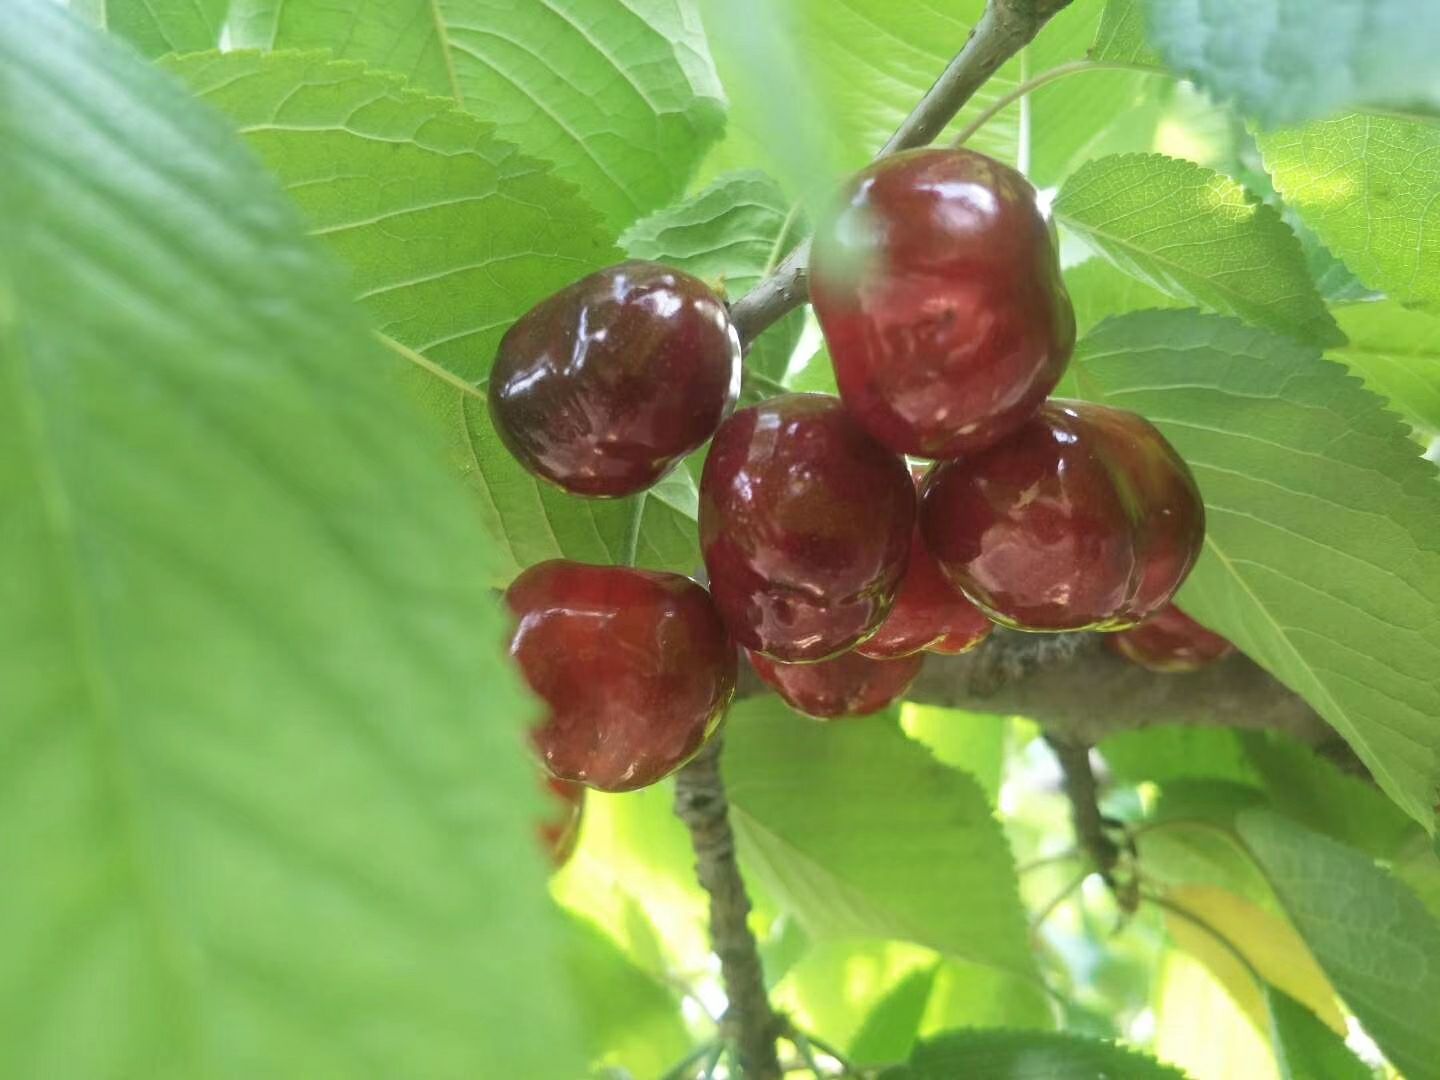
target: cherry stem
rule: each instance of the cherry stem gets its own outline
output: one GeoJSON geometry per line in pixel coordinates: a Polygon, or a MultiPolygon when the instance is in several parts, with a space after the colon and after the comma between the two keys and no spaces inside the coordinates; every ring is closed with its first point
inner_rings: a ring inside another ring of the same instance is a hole
{"type": "Polygon", "coordinates": [[[1093,866],[1107,883],[1113,885],[1115,867],[1119,860],[1120,850],[1107,834],[1105,820],[1099,808],[1097,783],[1090,760],[1090,746],[1073,742],[1046,733],[1045,738],[1061,767],[1064,791],[1070,802],[1074,828],[1078,845],[1087,853],[1093,866]]]}

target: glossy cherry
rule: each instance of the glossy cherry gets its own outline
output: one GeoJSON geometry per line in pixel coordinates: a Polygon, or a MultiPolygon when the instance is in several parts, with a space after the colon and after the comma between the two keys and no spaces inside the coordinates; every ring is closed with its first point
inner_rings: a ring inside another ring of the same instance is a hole
{"type": "Polygon", "coordinates": [[[715,603],[736,641],[784,662],[821,660],[849,649],[871,633],[888,614],[908,559],[915,512],[915,493],[904,462],[868,437],[853,421],[836,398],[815,394],[780,395],[734,414],[715,434],[700,483],[699,527],[702,550],[715,603]]]}
{"type": "Polygon", "coordinates": [[[637,260],[599,271],[548,297],[519,319],[503,337],[489,380],[489,412],[503,443],[527,470],[575,494],[594,497],[624,496],[647,488],[708,439],[736,402],[741,377],[739,341],[723,302],[701,280],[673,268],[637,260]]]}
{"type": "Polygon", "coordinates": [[[554,560],[531,567],[516,578],[505,597],[518,622],[509,647],[528,683],[548,706],[548,715],[531,737],[551,775],[608,791],[632,790],[654,783],[686,762],[715,729],[735,690],[737,653],[704,588],[678,575],[554,560]]]}
{"type": "Polygon", "coordinates": [[[563,866],[572,855],[578,841],[584,806],[585,786],[548,776],[543,779],[548,812],[537,829],[543,846],[555,868],[563,866]]]}
{"type": "Polygon", "coordinates": [[[1148,670],[1163,673],[1187,673],[1199,670],[1225,657],[1234,651],[1234,646],[1226,639],[1202,626],[1171,603],[1161,609],[1132,629],[1105,636],[1104,643],[1112,652],[1148,670]]]}
{"type": "Polygon", "coordinates": [[[895,659],[873,659],[851,651],[825,661],[799,664],[778,663],[752,651],[748,656],[759,677],[776,691],[783,700],[797,711],[818,719],[869,714],[881,710],[902,697],[922,668],[924,654],[914,654],[895,659]]]}
{"type": "Polygon", "coordinates": [[[1055,400],[1047,404],[1011,438],[981,454],[937,466],[925,482],[920,521],[927,546],[947,576],[998,623],[1026,630],[1125,629],[1165,606],[1182,583],[1200,552],[1204,535],[1204,508],[1190,469],[1156,429],[1136,414],[1093,404],[1055,400]]]}
{"type": "Polygon", "coordinates": [[[843,190],[835,211],[817,228],[811,267],[811,297],[832,357],[841,397],[856,419],[876,438],[896,451],[927,458],[949,458],[984,450],[1021,426],[1057,384],[1076,340],[1073,310],[1062,282],[1054,240],[1031,185],[1015,169],[965,149],[926,149],[888,156],[856,174],[843,190]]]}

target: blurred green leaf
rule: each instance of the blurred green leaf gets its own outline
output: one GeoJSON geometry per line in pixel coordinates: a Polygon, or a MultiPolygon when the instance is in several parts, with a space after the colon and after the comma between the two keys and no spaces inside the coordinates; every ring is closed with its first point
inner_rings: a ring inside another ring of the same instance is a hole
{"type": "Polygon", "coordinates": [[[907,735],[926,746],[940,763],[968,773],[978,781],[993,805],[997,804],[1004,771],[1008,721],[1005,717],[916,704],[902,706],[901,725],[907,735]]]}
{"type": "Polygon", "coordinates": [[[1393,1064],[1410,1080],[1429,1080],[1440,1075],[1440,1029],[1435,1025],[1436,1002],[1440,1000],[1440,926],[1409,889],[1364,855],[1271,812],[1256,810],[1239,815],[1239,834],[1259,862],[1291,918],[1344,1001],[1393,1064]]]}
{"type": "Polygon", "coordinates": [[[1440,36],[1440,9],[1430,0],[1369,0],[1364,5],[1344,0],[1143,0],[1147,39],[1170,68],[1267,127],[1325,117],[1339,111],[1367,105],[1440,110],[1440,81],[1436,80],[1433,49],[1440,36]]]}
{"type": "Polygon", "coordinates": [[[1367,115],[1352,115],[1258,136],[1258,144],[1276,189],[1334,255],[1343,261],[1365,284],[1407,304],[1440,314],[1440,275],[1433,271],[1440,258],[1440,230],[1427,213],[1440,195],[1440,123],[1424,123],[1367,115]]]}
{"type": "Polygon", "coordinates": [[[232,0],[231,33],[236,48],[334,50],[336,55],[406,76],[415,88],[445,98],[497,127],[498,134],[529,153],[556,163],[557,174],[578,186],[615,231],[680,195],[699,160],[724,129],[724,98],[692,0],[569,0],[562,5],[540,0],[232,0]]]}
{"type": "Polygon", "coordinates": [[[1336,316],[1350,343],[1329,353],[1359,375],[1370,389],[1383,396],[1419,432],[1428,437],[1440,434],[1440,320],[1427,314],[1410,310],[1393,301],[1347,305],[1336,310],[1336,316]]]}
{"type": "Polygon", "coordinates": [[[1053,207],[1057,221],[1086,239],[1093,249],[1139,280],[1175,298],[1316,344],[1338,344],[1343,340],[1313,284],[1296,237],[1271,206],[1256,201],[1241,185],[1223,175],[1185,161],[1154,154],[1124,154],[1092,161],[1067,180],[1053,207]]]}
{"type": "Polygon", "coordinates": [[[771,697],[738,702],[728,717],[725,764],[734,821],[746,866],[815,938],[863,937],[907,941],[1027,979],[1035,979],[1010,853],[982,791],[971,777],[939,765],[921,746],[905,737],[889,715],[822,724],[797,716],[771,697]]]}
{"type": "Polygon", "coordinates": [[[875,1006],[851,1041],[847,1051],[847,1058],[851,1063],[864,1066],[906,1059],[915,1045],[936,979],[937,967],[932,965],[916,969],[899,980],[875,1006]]]}
{"type": "Polygon", "coordinates": [[[1109,320],[1081,341],[1073,366],[1084,396],[1138,412],[1155,422],[1192,468],[1205,498],[1208,520],[1205,550],[1178,602],[1299,693],[1347,739],[1392,799],[1430,830],[1440,767],[1440,617],[1440,495],[1433,466],[1416,456],[1403,425],[1339,366],[1296,344],[1224,319],[1188,312],[1144,312],[1109,320]]]}
{"type": "Polygon", "coordinates": [[[1122,270],[1109,260],[1100,256],[1093,256],[1063,272],[1066,288],[1074,306],[1078,331],[1083,335],[1106,318],[1138,310],[1164,308],[1184,308],[1187,304],[1168,295],[1122,270]]]}
{"type": "Polygon", "coordinates": [[[1258,786],[1260,776],[1248,760],[1238,733],[1228,729],[1163,725],[1109,736],[1097,748],[1117,778],[1130,783],[1150,781],[1162,784],[1179,778],[1212,779],[1258,786]]]}
{"type": "Polygon", "coordinates": [[[439,469],[421,423],[384,385],[383,363],[334,266],[303,239],[300,217],[246,149],[169,77],[146,67],[46,0],[11,0],[0,16],[0,496],[4,502],[0,693],[5,843],[0,844],[0,1074],[9,1077],[574,1077],[580,1066],[534,828],[541,797],[522,739],[530,708],[502,655],[503,620],[487,588],[489,551],[458,486],[439,469]]]}
{"type": "Polygon", "coordinates": [[[1139,0],[1106,0],[1101,21],[1091,53],[1094,59],[1141,64],[1160,64],[1160,59],[1146,43],[1144,17],[1139,0]]]}
{"type": "Polygon", "coordinates": [[[879,1080],[954,1080],[958,1077],[982,1077],[986,1080],[1094,1080],[1098,1077],[1114,1077],[1129,1080],[1184,1080],[1183,1073],[1116,1044],[1056,1033],[973,1030],[958,1032],[931,1039],[917,1047],[908,1064],[883,1071],[879,1080]]]}
{"type": "Polygon", "coordinates": [[[230,0],[72,0],[69,6],[78,15],[97,27],[126,40],[146,57],[153,58],[170,52],[192,52],[215,48],[219,43],[230,0]]]}
{"type": "Polygon", "coordinates": [[[1373,1080],[1374,1073],[1350,1052],[1342,1037],[1319,1020],[1310,1010],[1282,991],[1267,984],[1265,990],[1272,1040],[1282,1080],[1373,1080]]]}
{"type": "MultiPolygon", "coordinates": [[[[621,238],[621,244],[631,257],[661,261],[688,271],[737,298],[748,292],[809,229],[777,184],[763,173],[750,170],[722,175],[697,194],[635,223],[621,238]]],[[[776,380],[783,377],[805,321],[805,311],[796,309],[759,337],[746,354],[746,367],[776,380]]]]}
{"type": "Polygon", "coordinates": [[[1165,950],[1153,988],[1155,1025],[1152,1052],[1198,1080],[1231,1080],[1232,1076],[1246,1080],[1279,1080],[1268,1039],[1258,1030],[1206,968],[1180,949],[1165,950]]]}

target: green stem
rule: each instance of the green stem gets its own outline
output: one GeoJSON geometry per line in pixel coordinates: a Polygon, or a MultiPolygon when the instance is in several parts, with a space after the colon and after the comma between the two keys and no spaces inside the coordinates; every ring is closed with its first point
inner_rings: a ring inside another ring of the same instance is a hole
{"type": "Polygon", "coordinates": [[[404,359],[454,387],[461,392],[475,397],[481,400],[487,400],[487,395],[478,387],[424,356],[376,329],[372,334],[383,345],[404,359]]]}
{"type": "Polygon", "coordinates": [[[969,140],[977,131],[1002,111],[1032,92],[1050,83],[1081,72],[1104,70],[1120,70],[1163,75],[1169,73],[1151,65],[1117,61],[1098,61],[1083,59],[1063,64],[1032,77],[997,99],[978,114],[954,139],[953,145],[959,147],[969,140]]]}

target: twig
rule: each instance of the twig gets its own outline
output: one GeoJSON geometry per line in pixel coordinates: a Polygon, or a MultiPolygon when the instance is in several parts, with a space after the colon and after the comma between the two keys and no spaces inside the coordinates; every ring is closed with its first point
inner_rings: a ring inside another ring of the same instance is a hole
{"type": "MultiPolygon", "coordinates": [[[[942,131],[985,81],[1033,38],[1048,19],[1069,4],[1070,0],[991,0],[966,44],[917,106],[877,154],[879,158],[929,143],[942,131]]],[[[808,299],[809,241],[798,244],[774,272],[733,305],[730,315],[745,346],[773,323],[808,299]]]]}
{"type": "Polygon", "coordinates": [[[1056,66],[1025,81],[998,98],[984,109],[953,139],[952,146],[962,146],[979,130],[998,114],[1027,95],[1050,83],[1074,74],[1091,71],[1126,71],[1149,74],[1163,74],[1162,70],[1150,65],[1117,61],[1103,61],[1080,59],[1056,66]]]}
{"type": "Polygon", "coordinates": [[[1070,802],[1077,843],[1089,856],[1094,868],[1108,884],[1114,885],[1114,872],[1121,851],[1106,833],[1104,819],[1099,809],[1096,779],[1091,766],[1089,746],[1075,743],[1047,734],[1045,738],[1055,755],[1062,770],[1064,790],[1070,802]]]}
{"type": "Polygon", "coordinates": [[[675,812],[689,829],[697,862],[697,877],[710,898],[710,927],[714,949],[720,960],[722,977],[728,1001],[724,1022],[735,1043],[744,1076],[752,1080],[776,1080],[781,1074],[775,1043],[785,1025],[769,1004],[756,942],[747,921],[751,905],[735,858],[735,842],[728,818],[728,807],[719,766],[722,740],[718,735],[677,775],[675,812]]]}
{"type": "Polygon", "coordinates": [[[1083,871],[1072,879],[1049,901],[1036,914],[1031,921],[1029,930],[1032,937],[1038,934],[1043,925],[1065,900],[1080,888],[1093,871],[1090,867],[1086,867],[1083,871]]]}

